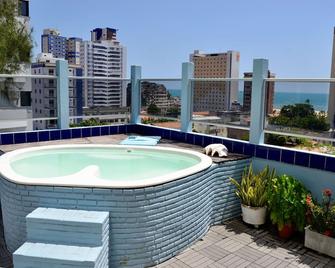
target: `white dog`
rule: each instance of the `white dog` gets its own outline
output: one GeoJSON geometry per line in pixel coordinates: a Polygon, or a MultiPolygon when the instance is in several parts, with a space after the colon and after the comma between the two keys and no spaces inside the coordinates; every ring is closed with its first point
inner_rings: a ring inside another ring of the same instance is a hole
{"type": "Polygon", "coordinates": [[[204,153],[207,155],[211,155],[212,157],[217,153],[219,157],[227,157],[228,153],[228,149],[222,144],[210,144],[204,148],[204,153]]]}

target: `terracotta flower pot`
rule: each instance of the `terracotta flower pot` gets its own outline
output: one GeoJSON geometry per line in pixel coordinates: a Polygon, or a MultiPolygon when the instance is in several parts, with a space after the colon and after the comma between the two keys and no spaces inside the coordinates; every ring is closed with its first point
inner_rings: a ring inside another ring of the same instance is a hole
{"type": "Polygon", "coordinates": [[[278,234],[280,238],[287,239],[291,237],[294,233],[294,226],[291,224],[285,224],[282,229],[279,229],[278,227],[278,234]]]}

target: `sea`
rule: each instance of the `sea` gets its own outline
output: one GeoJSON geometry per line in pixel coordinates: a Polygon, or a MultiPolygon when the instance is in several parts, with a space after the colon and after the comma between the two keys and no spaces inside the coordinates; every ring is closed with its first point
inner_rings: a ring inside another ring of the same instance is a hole
{"type": "MultiPolygon", "coordinates": [[[[303,103],[308,100],[313,106],[316,111],[328,111],[328,93],[315,93],[311,92],[307,93],[297,92],[287,92],[277,91],[274,95],[274,108],[279,110],[282,106],[286,105],[298,103],[303,103]]],[[[172,96],[179,97],[181,92],[179,89],[168,89],[168,90],[172,96]]],[[[239,91],[238,98],[238,102],[243,105],[243,91],[239,91]]]]}

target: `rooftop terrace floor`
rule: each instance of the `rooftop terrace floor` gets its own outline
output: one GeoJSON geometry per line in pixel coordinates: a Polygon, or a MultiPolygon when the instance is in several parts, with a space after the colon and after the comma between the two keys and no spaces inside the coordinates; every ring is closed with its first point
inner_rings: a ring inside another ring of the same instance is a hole
{"type": "MultiPolygon", "coordinates": [[[[219,268],[220,267],[249,267],[253,268],[260,267],[322,267],[335,267],[335,259],[319,254],[311,250],[306,249],[301,242],[296,240],[284,241],[279,239],[267,230],[252,228],[242,223],[241,219],[235,219],[220,225],[211,227],[207,234],[199,241],[175,257],[157,266],[158,268],[207,267],[219,268]]],[[[0,150],[6,152],[21,148],[35,146],[40,146],[54,144],[117,144],[122,140],[128,136],[125,135],[114,135],[110,136],[102,136],[76,139],[9,145],[4,145],[0,146],[0,150]]],[[[2,226],[0,220],[0,267],[11,267],[11,257],[5,249],[4,240],[2,236],[2,226]]],[[[159,144],[161,146],[189,148],[195,150],[201,150],[201,147],[193,145],[166,140],[162,140],[159,144]]]]}

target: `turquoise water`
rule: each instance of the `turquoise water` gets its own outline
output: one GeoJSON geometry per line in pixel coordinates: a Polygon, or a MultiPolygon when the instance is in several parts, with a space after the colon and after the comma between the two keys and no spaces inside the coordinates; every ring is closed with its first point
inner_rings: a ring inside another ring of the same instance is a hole
{"type": "Polygon", "coordinates": [[[109,180],[128,180],[145,179],[163,175],[190,167],[201,161],[196,157],[176,152],[153,150],[148,151],[139,149],[97,148],[64,148],[62,149],[49,149],[25,153],[19,156],[11,162],[12,169],[18,174],[30,178],[49,178],[70,175],[80,171],[88,166],[94,165],[98,166],[100,170],[100,174],[99,178],[109,180]]]}
{"type": "MultiPolygon", "coordinates": [[[[312,105],[313,105],[315,110],[320,111],[327,111],[328,109],[328,93],[315,93],[311,92],[307,93],[297,92],[289,92],[275,91],[274,102],[274,107],[275,109],[279,109],[284,105],[299,103],[303,103],[307,100],[309,100],[312,105]]],[[[180,95],[181,91],[177,89],[171,89],[167,90],[169,91],[171,95],[176,97],[180,97],[180,95]]],[[[239,103],[243,104],[243,91],[239,91],[238,97],[238,101],[239,103]]]]}

